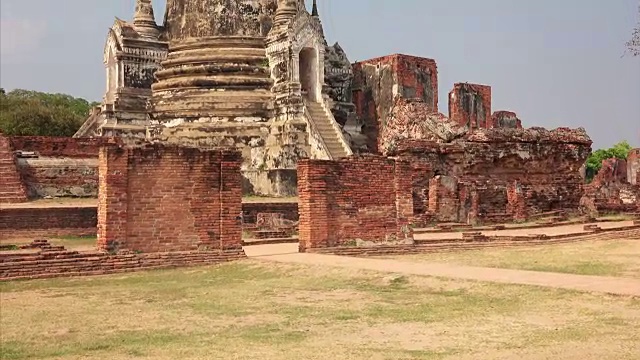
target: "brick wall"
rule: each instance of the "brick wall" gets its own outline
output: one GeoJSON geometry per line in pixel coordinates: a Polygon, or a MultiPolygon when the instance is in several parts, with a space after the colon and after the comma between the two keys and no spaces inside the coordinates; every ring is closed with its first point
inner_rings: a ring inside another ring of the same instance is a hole
{"type": "Polygon", "coordinates": [[[6,239],[36,236],[95,235],[97,223],[96,207],[68,207],[46,208],[0,208],[0,239],[6,239]]]}
{"type": "Polygon", "coordinates": [[[128,148],[111,146],[100,148],[99,164],[98,247],[105,250],[124,249],[147,252],[189,251],[199,249],[232,250],[240,248],[242,231],[240,222],[242,185],[240,169],[241,153],[229,150],[207,150],[157,145],[148,145],[144,147],[128,148]]]}
{"type": "Polygon", "coordinates": [[[354,64],[353,102],[356,106],[356,112],[358,116],[364,123],[364,132],[368,140],[367,146],[370,152],[379,152],[377,141],[380,132],[384,127],[394,102],[398,98],[422,101],[429,112],[438,112],[438,70],[435,60],[400,54],[386,56],[360,62],[354,64]]]}
{"type": "Polygon", "coordinates": [[[470,133],[450,143],[441,143],[419,140],[402,140],[390,155],[403,157],[413,165],[412,178],[414,203],[423,203],[414,207],[417,213],[420,209],[442,221],[466,222],[470,221],[491,222],[509,219],[521,220],[536,214],[554,211],[577,212],[583,192],[583,181],[579,170],[591,151],[591,141],[580,131],[561,129],[550,131],[542,129],[486,129],[470,133]],[[444,186],[442,180],[445,176],[453,178],[451,187],[444,186]]]}
{"type": "Polygon", "coordinates": [[[468,126],[473,129],[482,128],[489,128],[492,121],[491,105],[492,99],[490,86],[484,85],[464,83],[457,83],[449,94],[449,118],[454,122],[462,126],[468,126]]]}
{"type": "Polygon", "coordinates": [[[97,197],[98,187],[98,158],[79,159],[61,158],[25,158],[18,160],[18,170],[27,190],[28,197],[32,199],[50,197],[97,197]]]}
{"type": "Polygon", "coordinates": [[[0,134],[0,203],[10,203],[23,202],[27,200],[26,191],[16,167],[16,163],[12,146],[8,138],[1,133],[0,134]]]}
{"type": "Polygon", "coordinates": [[[411,189],[410,164],[376,156],[363,156],[336,161],[302,160],[298,167],[298,181],[300,222],[299,227],[301,252],[311,248],[340,246],[356,240],[368,241],[377,243],[405,238],[405,234],[409,236],[408,225],[413,215],[413,209],[411,189]]]}
{"type": "Polygon", "coordinates": [[[584,186],[585,209],[594,214],[597,212],[631,212],[640,211],[640,186],[629,182],[628,175],[633,175],[633,168],[635,159],[631,156],[627,161],[619,159],[607,159],[603,160],[601,168],[594,178],[592,182],[584,186]]]}
{"type": "Polygon", "coordinates": [[[114,139],[98,138],[81,138],[59,137],[25,136],[15,136],[10,138],[12,144],[15,150],[32,152],[36,152],[42,157],[86,158],[97,158],[100,147],[108,143],[112,143],[114,139]]]}

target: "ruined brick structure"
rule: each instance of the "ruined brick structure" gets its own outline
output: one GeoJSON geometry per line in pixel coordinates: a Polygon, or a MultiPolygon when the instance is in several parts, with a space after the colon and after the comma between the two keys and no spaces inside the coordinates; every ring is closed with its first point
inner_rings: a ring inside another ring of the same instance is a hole
{"type": "Polygon", "coordinates": [[[410,180],[410,168],[408,164],[384,157],[372,156],[366,156],[334,161],[312,160],[302,160],[299,165],[299,217],[300,251],[313,248],[334,247],[362,241],[377,243],[411,240],[411,230],[409,226],[413,215],[410,180]]]}
{"type": "Polygon", "coordinates": [[[13,147],[8,137],[5,137],[0,131],[0,184],[2,184],[0,188],[0,204],[3,203],[22,202],[27,200],[26,191],[16,167],[16,160],[13,151],[13,147]]]}
{"type": "Polygon", "coordinates": [[[492,114],[491,120],[488,124],[487,128],[502,128],[523,129],[522,122],[515,112],[500,110],[502,111],[497,111],[492,114]]]}
{"type": "Polygon", "coordinates": [[[638,148],[630,151],[630,152],[627,158],[627,179],[630,184],[635,185],[640,185],[640,148],[638,148]]]}
{"type": "Polygon", "coordinates": [[[243,155],[244,192],[278,196],[294,195],[296,191],[296,160],[305,157],[332,159],[351,155],[351,148],[342,127],[347,125],[356,130],[355,107],[350,100],[351,68],[346,55],[339,45],[327,46],[316,5],[308,13],[303,0],[171,0],[167,2],[164,23],[159,27],[153,19],[151,0],[137,0],[133,23],[117,19],[110,31],[105,49],[105,63],[107,67],[107,89],[102,109],[90,117],[75,136],[119,136],[130,142],[145,139],[175,144],[208,148],[232,146],[239,149],[243,155]]]}
{"type": "Polygon", "coordinates": [[[371,152],[379,152],[379,144],[380,134],[387,125],[387,120],[393,114],[394,100],[398,98],[410,100],[420,100],[424,105],[425,112],[432,113],[438,113],[438,72],[435,60],[399,54],[372,59],[354,64],[354,74],[353,97],[357,110],[357,114],[363,124],[362,132],[365,138],[361,148],[371,152]]]}
{"type": "Polygon", "coordinates": [[[576,212],[579,207],[583,182],[579,170],[591,151],[591,141],[583,130],[558,129],[550,131],[539,128],[525,129],[488,129],[472,131],[449,141],[414,140],[409,137],[397,138],[388,151],[388,155],[407,159],[415,169],[412,177],[415,214],[426,213],[439,221],[471,223],[522,220],[536,214],[551,211],[576,212]]]}
{"type": "Polygon", "coordinates": [[[145,252],[191,251],[200,249],[225,251],[241,249],[241,156],[237,151],[219,150],[204,150],[171,146],[147,145],[142,147],[130,148],[115,146],[103,147],[100,151],[100,184],[98,214],[98,247],[103,250],[114,251],[122,249],[145,252]]]}
{"type": "Polygon", "coordinates": [[[100,146],[109,142],[107,138],[94,138],[35,137],[22,136],[18,137],[11,137],[10,141],[17,153],[17,166],[22,182],[26,188],[29,199],[57,197],[97,197],[98,187],[98,153],[100,146]]]}
{"type": "Polygon", "coordinates": [[[636,160],[632,150],[628,157],[628,161],[619,159],[609,159],[603,160],[601,168],[590,184],[584,186],[584,195],[581,201],[583,211],[593,217],[603,213],[633,212],[640,211],[640,185],[634,184],[629,176],[634,174],[628,169],[633,169],[636,160]]]}
{"type": "Polygon", "coordinates": [[[462,126],[466,126],[472,129],[487,128],[491,120],[491,103],[492,99],[490,86],[484,85],[464,83],[457,83],[449,94],[449,116],[452,121],[462,126]]]}

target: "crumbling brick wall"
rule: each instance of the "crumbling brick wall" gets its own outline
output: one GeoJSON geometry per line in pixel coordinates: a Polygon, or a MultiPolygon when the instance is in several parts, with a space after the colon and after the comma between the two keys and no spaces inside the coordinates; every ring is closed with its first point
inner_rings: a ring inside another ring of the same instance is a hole
{"type": "Polygon", "coordinates": [[[490,121],[487,125],[487,128],[500,128],[521,129],[523,128],[522,123],[515,112],[500,110],[502,111],[497,111],[492,114],[490,121]]]}
{"type": "Polygon", "coordinates": [[[90,158],[97,159],[100,147],[108,143],[114,142],[114,139],[96,138],[80,138],[58,137],[30,136],[13,136],[10,140],[15,150],[20,151],[33,152],[37,153],[40,157],[65,158],[82,159],[90,158]]]}
{"type": "Polygon", "coordinates": [[[530,130],[512,129],[486,129],[473,132],[447,143],[440,143],[428,140],[399,140],[395,148],[389,152],[389,156],[400,156],[415,164],[429,164],[429,171],[415,166],[416,171],[412,172],[413,193],[419,195],[428,192],[428,196],[414,196],[415,201],[425,200],[430,204],[424,207],[440,221],[474,221],[491,222],[507,219],[523,220],[524,217],[550,211],[577,212],[583,192],[583,182],[579,170],[591,151],[591,141],[582,130],[560,129],[552,131],[535,128],[530,130]],[[423,188],[439,176],[453,178],[457,181],[458,191],[435,191],[431,186],[423,188]],[[443,208],[450,208],[445,213],[437,214],[443,208]],[[433,199],[434,194],[439,194],[439,198],[433,199]]]}
{"type": "Polygon", "coordinates": [[[27,190],[28,197],[32,199],[55,197],[53,198],[66,197],[82,198],[93,197],[97,197],[98,189],[98,157],[82,159],[74,158],[20,158],[17,163],[19,172],[27,190]]]}
{"type": "Polygon", "coordinates": [[[0,133],[0,203],[8,203],[23,202],[27,200],[26,191],[16,167],[16,160],[13,151],[13,147],[9,140],[9,138],[0,133]]]}
{"type": "Polygon", "coordinates": [[[627,176],[629,183],[633,185],[640,185],[640,148],[631,150],[627,158],[627,171],[628,175],[627,176]]]}
{"type": "Polygon", "coordinates": [[[492,122],[491,104],[492,100],[491,87],[486,85],[463,83],[457,83],[449,94],[449,118],[454,122],[462,126],[467,126],[472,129],[485,128],[489,128],[492,122]]]}
{"type": "Polygon", "coordinates": [[[18,170],[26,187],[28,198],[33,199],[48,197],[97,197],[98,185],[98,155],[100,146],[112,143],[117,143],[117,139],[95,138],[79,138],[28,136],[9,137],[14,149],[22,153],[17,160],[18,170]]]}
{"type": "MultiPolygon", "coordinates": [[[[604,159],[601,168],[590,184],[584,185],[584,198],[581,202],[585,208],[584,211],[596,216],[600,212],[634,212],[640,209],[640,186],[631,184],[628,180],[629,168],[633,166],[631,162],[619,159],[604,159]]],[[[632,157],[628,160],[633,161],[632,157]]]]}
{"type": "Polygon", "coordinates": [[[411,191],[410,163],[377,156],[364,156],[335,161],[311,160],[302,160],[298,166],[299,204],[300,221],[299,226],[301,252],[310,249],[347,245],[356,240],[360,240],[378,243],[395,240],[403,240],[410,235],[409,225],[413,215],[413,203],[411,191]]]}
{"type": "Polygon", "coordinates": [[[111,251],[123,249],[145,252],[189,251],[198,249],[221,250],[233,250],[241,247],[241,180],[240,165],[242,160],[240,152],[228,150],[208,150],[157,145],[134,148],[107,146],[100,149],[99,166],[98,244],[101,249],[111,251]]]}
{"type": "Polygon", "coordinates": [[[403,98],[409,100],[417,100],[423,102],[430,112],[438,112],[438,72],[435,60],[399,54],[392,55],[359,62],[353,65],[354,76],[353,89],[353,101],[356,106],[357,114],[364,124],[363,131],[367,137],[367,146],[370,152],[379,152],[378,145],[379,134],[386,124],[388,116],[397,98],[403,98]]]}

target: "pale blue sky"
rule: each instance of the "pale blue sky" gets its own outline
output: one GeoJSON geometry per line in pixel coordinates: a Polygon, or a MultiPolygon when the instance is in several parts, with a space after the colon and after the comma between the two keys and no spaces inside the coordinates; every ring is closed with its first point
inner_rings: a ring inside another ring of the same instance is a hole
{"type": "MultiPolygon", "coordinates": [[[[328,40],[341,43],[353,61],[394,53],[403,53],[437,59],[439,70],[441,112],[447,113],[446,95],[455,82],[477,82],[493,86],[493,110],[515,110],[526,126],[542,126],[552,128],[562,126],[585,127],[598,147],[608,146],[624,138],[640,147],[640,57],[623,57],[624,45],[638,19],[638,0],[318,0],[328,40]]],[[[10,89],[21,88],[52,92],[62,92],[94,100],[101,100],[104,85],[102,51],[107,31],[115,16],[130,20],[135,0],[0,0],[0,86],[10,89]]],[[[154,0],[157,19],[163,19],[165,0],[154,0]]]]}

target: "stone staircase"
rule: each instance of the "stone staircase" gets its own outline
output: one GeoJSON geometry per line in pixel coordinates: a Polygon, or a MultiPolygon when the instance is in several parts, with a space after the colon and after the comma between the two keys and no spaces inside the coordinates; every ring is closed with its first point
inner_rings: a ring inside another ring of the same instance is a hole
{"type": "Polygon", "coordinates": [[[27,201],[27,198],[25,188],[18,173],[11,144],[8,138],[1,135],[0,133],[0,203],[15,203],[27,201]]]}
{"type": "Polygon", "coordinates": [[[75,138],[84,137],[88,137],[92,135],[96,131],[99,126],[99,122],[101,119],[101,109],[98,105],[92,109],[90,114],[78,131],[72,136],[75,138]]]}
{"type": "Polygon", "coordinates": [[[332,117],[330,117],[320,103],[308,100],[305,100],[305,104],[314,126],[320,135],[332,159],[337,159],[347,157],[352,154],[347,149],[348,146],[342,136],[338,127],[334,125],[335,121],[332,117]]]}

